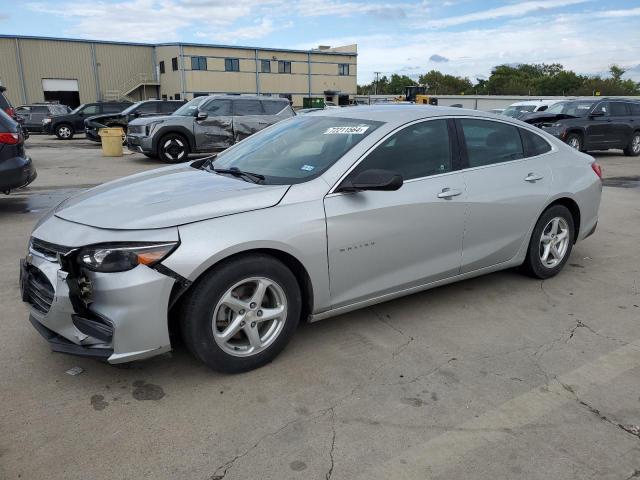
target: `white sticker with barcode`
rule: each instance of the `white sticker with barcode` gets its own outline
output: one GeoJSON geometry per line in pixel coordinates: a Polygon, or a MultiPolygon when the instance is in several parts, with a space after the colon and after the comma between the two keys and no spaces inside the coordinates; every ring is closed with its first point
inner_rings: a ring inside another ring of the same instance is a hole
{"type": "Polygon", "coordinates": [[[362,135],[368,130],[369,126],[352,126],[350,127],[346,126],[341,127],[331,127],[326,130],[323,134],[351,134],[362,135]]]}

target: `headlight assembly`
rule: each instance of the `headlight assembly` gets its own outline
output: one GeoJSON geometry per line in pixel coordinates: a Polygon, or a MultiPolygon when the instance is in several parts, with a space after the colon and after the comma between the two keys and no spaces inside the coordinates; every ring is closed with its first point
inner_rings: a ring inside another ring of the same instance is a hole
{"type": "Polygon", "coordinates": [[[139,265],[153,266],[161,261],[169,255],[177,246],[179,242],[169,242],[167,243],[132,243],[124,244],[120,243],[93,245],[82,248],[78,256],[78,261],[80,265],[93,271],[100,272],[120,272],[130,270],[139,265]]]}

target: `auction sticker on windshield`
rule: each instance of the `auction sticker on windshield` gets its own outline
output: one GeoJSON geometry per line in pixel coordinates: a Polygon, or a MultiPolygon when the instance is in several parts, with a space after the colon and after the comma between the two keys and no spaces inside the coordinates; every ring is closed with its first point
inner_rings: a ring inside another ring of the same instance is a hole
{"type": "Polygon", "coordinates": [[[331,127],[326,130],[323,134],[353,134],[362,135],[368,130],[369,126],[355,126],[351,127],[347,126],[343,126],[341,127],[331,127]]]}

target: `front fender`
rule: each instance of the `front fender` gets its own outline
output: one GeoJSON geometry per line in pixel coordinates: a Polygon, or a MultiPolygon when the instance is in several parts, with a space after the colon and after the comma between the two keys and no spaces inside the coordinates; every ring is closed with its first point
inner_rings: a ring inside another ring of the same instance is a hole
{"type": "Polygon", "coordinates": [[[189,149],[191,152],[195,152],[196,146],[194,137],[193,132],[188,129],[187,127],[179,125],[161,125],[157,130],[153,132],[152,145],[152,154],[157,155],[158,151],[158,147],[160,140],[164,136],[169,133],[177,133],[185,137],[189,145],[189,149]]]}

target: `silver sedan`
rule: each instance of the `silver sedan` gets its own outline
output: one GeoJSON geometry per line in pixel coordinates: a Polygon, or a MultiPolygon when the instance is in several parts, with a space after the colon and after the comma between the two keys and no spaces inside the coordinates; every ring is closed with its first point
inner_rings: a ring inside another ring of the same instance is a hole
{"type": "Polygon", "coordinates": [[[529,125],[501,116],[453,108],[400,105],[328,110],[283,121],[235,145],[218,156],[138,174],[91,189],[63,202],[37,224],[30,240],[27,257],[21,261],[21,291],[30,308],[30,320],[55,351],[97,357],[114,364],[149,357],[171,350],[170,328],[180,331],[192,354],[216,370],[238,372],[265,365],[284,348],[301,320],[315,321],[433,287],[515,266],[534,277],[548,278],[562,271],[574,244],[592,234],[596,228],[601,192],[600,167],[588,156],[529,125]]]}

